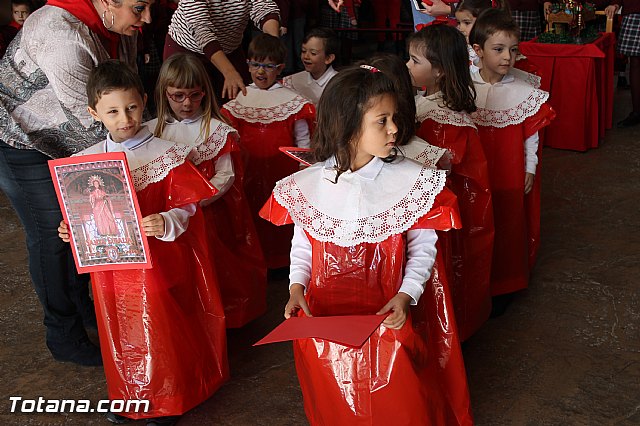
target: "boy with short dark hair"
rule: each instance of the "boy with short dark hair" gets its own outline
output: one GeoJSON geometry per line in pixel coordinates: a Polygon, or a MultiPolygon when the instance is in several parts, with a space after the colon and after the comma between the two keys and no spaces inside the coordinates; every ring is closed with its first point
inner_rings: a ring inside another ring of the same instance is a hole
{"type": "MultiPolygon", "coordinates": [[[[204,239],[205,229],[198,203],[215,195],[217,191],[187,159],[191,147],[156,138],[141,122],[146,99],[139,76],[122,62],[110,60],[101,64],[91,72],[87,86],[90,114],[104,125],[109,132],[106,140],[76,154],[83,155],[111,152],[125,152],[142,214],[142,228],[148,239],[153,268],[141,270],[100,271],[91,274],[99,334],[110,400],[149,400],[151,409],[145,413],[127,412],[123,416],[134,419],[147,418],[149,423],[173,424],[178,416],[209,398],[229,376],[227,360],[224,313],[215,276],[210,262],[201,262],[210,257],[204,239]]],[[[68,227],[63,221],[59,227],[60,238],[69,241],[68,227]]],[[[110,412],[107,419],[117,423],[127,420],[110,412]]]]}
{"type": "Polygon", "coordinates": [[[12,22],[0,28],[0,58],[4,55],[6,49],[9,44],[15,37],[27,18],[34,10],[33,3],[29,0],[11,0],[12,14],[12,22]]]}
{"type": "Polygon", "coordinates": [[[338,50],[338,40],[334,31],[330,29],[319,27],[309,31],[303,40],[301,52],[301,57],[305,70],[295,74],[283,78],[283,86],[288,87],[311,101],[316,106],[326,85],[338,72],[332,66],[338,50]]]}
{"type": "Polygon", "coordinates": [[[248,65],[253,83],[247,87],[247,95],[239,94],[236,98],[223,106],[222,111],[239,134],[245,157],[244,189],[251,209],[268,267],[274,269],[288,266],[292,229],[282,229],[259,218],[258,213],[276,182],[298,170],[298,165],[280,152],[278,147],[289,146],[310,147],[310,134],[315,118],[315,108],[311,102],[293,91],[277,83],[278,74],[283,70],[286,51],[280,40],[267,34],[260,34],[251,41],[248,51],[248,65]]]}

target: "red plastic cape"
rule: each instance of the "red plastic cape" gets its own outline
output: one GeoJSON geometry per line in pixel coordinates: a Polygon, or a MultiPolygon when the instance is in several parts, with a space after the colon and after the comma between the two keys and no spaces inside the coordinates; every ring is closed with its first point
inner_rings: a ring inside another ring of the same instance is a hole
{"type": "MultiPolygon", "coordinates": [[[[210,397],[229,376],[227,360],[224,314],[206,243],[203,217],[199,210],[190,220],[188,230],[173,242],[164,242],[154,238],[148,239],[154,267],[146,270],[111,271],[93,273],[91,277],[109,399],[150,400],[150,411],[146,413],[121,413],[135,419],[182,414],[210,397]]],[[[212,197],[216,191],[190,163],[185,163],[170,171],[162,181],[151,184],[137,194],[143,217],[212,197]]]]}
{"type": "Polygon", "coordinates": [[[243,169],[239,150],[234,137],[228,137],[224,147],[214,159],[202,162],[196,166],[207,179],[211,179],[215,174],[215,163],[220,156],[230,153],[233,159],[235,179],[230,189],[220,198],[203,208],[209,240],[217,274],[225,312],[227,328],[238,328],[266,312],[266,290],[267,286],[266,265],[251,213],[246,198],[243,186],[243,169]]]}
{"type": "Polygon", "coordinates": [[[493,210],[486,159],[476,131],[473,127],[443,124],[428,118],[420,124],[417,135],[433,145],[447,149],[452,155],[451,163],[452,171],[447,180],[447,187],[457,195],[463,227],[461,230],[454,230],[447,232],[438,232],[438,238],[445,253],[451,256],[443,255],[445,262],[451,262],[447,269],[452,275],[448,278],[451,286],[457,325],[461,340],[465,340],[478,330],[489,317],[491,309],[490,277],[494,232],[493,210]]]}
{"type": "MultiPolygon", "coordinates": [[[[446,274],[441,274],[442,260],[438,253],[432,275],[417,306],[412,307],[408,320],[400,330],[391,330],[381,325],[360,349],[354,349],[320,339],[305,339],[294,341],[294,353],[297,371],[304,399],[305,412],[311,425],[386,425],[395,424],[418,425],[471,425],[472,420],[465,372],[446,274]]],[[[397,293],[402,280],[405,258],[405,235],[392,236],[380,243],[364,243],[347,248],[309,238],[312,245],[312,277],[307,289],[307,298],[311,312],[316,316],[374,314],[397,293]]],[[[460,225],[455,198],[446,188],[436,198],[433,212],[424,216],[413,228],[449,229],[460,225]]],[[[272,198],[262,211],[263,217],[273,218],[280,224],[287,215],[283,208],[272,198]]]]}
{"type": "Polygon", "coordinates": [[[306,120],[312,133],[314,127],[315,109],[312,104],[305,104],[300,111],[281,121],[274,121],[268,124],[257,122],[251,122],[236,118],[223,107],[222,111],[229,122],[239,133],[243,155],[245,173],[244,178],[244,188],[253,217],[268,268],[277,268],[289,266],[289,252],[293,231],[292,227],[278,228],[258,218],[258,212],[268,198],[277,181],[298,171],[300,166],[278,151],[280,146],[292,146],[296,144],[293,138],[295,121],[302,119],[306,120]]]}
{"type": "Polygon", "coordinates": [[[537,113],[517,125],[510,125],[503,128],[478,126],[479,136],[487,159],[493,203],[495,232],[491,280],[491,291],[494,296],[513,292],[524,289],[528,286],[529,272],[534,263],[540,241],[540,179],[541,163],[538,164],[534,187],[530,193],[524,196],[524,140],[549,124],[556,115],[546,102],[540,108],[537,113]]]}

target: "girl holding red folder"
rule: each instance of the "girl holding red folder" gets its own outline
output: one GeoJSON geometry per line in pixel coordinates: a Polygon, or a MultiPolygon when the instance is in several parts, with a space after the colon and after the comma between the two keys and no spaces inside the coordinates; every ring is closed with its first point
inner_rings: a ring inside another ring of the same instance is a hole
{"type": "Polygon", "coordinates": [[[436,230],[460,226],[455,198],[445,187],[445,172],[425,167],[396,153],[396,132],[397,97],[392,80],[374,67],[365,65],[343,71],[330,81],[319,102],[317,128],[312,144],[317,163],[278,182],[270,199],[261,211],[261,216],[278,225],[294,223],[295,227],[291,250],[290,297],[283,315],[317,316],[389,314],[362,347],[354,348],[315,338],[295,340],[294,347],[296,367],[304,399],[305,411],[311,425],[444,424],[472,424],[465,373],[447,284],[432,266],[440,262],[436,247],[436,230]]]}

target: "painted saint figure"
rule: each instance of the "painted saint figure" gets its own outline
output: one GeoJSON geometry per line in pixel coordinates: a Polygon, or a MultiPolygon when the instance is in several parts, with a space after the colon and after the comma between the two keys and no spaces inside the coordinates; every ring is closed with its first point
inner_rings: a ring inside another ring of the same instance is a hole
{"type": "Polygon", "coordinates": [[[108,194],[103,190],[104,185],[100,177],[96,175],[89,177],[89,184],[91,188],[90,197],[90,202],[92,209],[97,234],[101,236],[116,236],[120,234],[114,215],[112,203],[108,194]]]}

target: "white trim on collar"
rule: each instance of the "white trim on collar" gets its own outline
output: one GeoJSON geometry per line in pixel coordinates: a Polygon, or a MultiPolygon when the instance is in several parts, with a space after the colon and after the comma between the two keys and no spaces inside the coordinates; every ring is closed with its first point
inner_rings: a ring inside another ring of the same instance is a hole
{"type": "Polygon", "coordinates": [[[123,147],[129,150],[134,150],[140,147],[147,142],[153,138],[153,134],[151,132],[146,126],[142,126],[139,130],[134,137],[120,143],[113,141],[111,137],[110,132],[107,136],[107,141],[106,146],[107,152],[121,152],[123,147]]]}
{"type": "Polygon", "coordinates": [[[385,164],[380,158],[367,164],[377,172],[374,179],[369,179],[356,172],[344,172],[337,181],[327,178],[325,173],[331,169],[329,161],[317,163],[278,182],[273,192],[274,199],[288,211],[294,223],[302,228],[313,238],[318,241],[334,243],[342,247],[350,247],[364,242],[373,243],[381,242],[393,235],[401,234],[411,228],[417,221],[431,210],[435,198],[445,185],[446,175],[444,171],[427,168],[411,160],[404,158],[385,164]]]}

